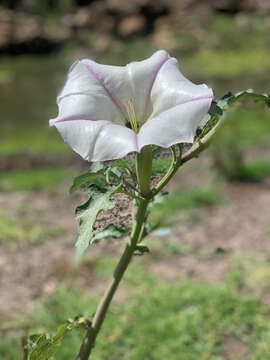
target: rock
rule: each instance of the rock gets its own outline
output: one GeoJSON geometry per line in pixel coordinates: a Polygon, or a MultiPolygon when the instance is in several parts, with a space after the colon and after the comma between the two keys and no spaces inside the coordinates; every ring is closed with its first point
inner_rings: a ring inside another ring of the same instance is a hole
{"type": "Polygon", "coordinates": [[[95,18],[93,12],[90,7],[86,7],[88,8],[81,8],[73,15],[72,20],[70,23],[71,26],[78,28],[90,27],[95,22],[95,18]]]}
{"type": "Polygon", "coordinates": [[[118,33],[122,36],[128,36],[137,34],[145,29],[146,21],[144,17],[140,15],[132,15],[124,18],[120,23],[118,27],[118,33]]]}
{"type": "Polygon", "coordinates": [[[101,34],[93,41],[92,46],[94,51],[98,53],[99,52],[103,52],[109,49],[111,45],[112,41],[112,39],[109,35],[101,34]]]}
{"type": "Polygon", "coordinates": [[[154,43],[157,48],[164,48],[170,51],[174,50],[177,45],[176,40],[174,34],[174,27],[172,27],[167,19],[162,18],[162,19],[157,20],[155,27],[155,30],[153,34],[153,39],[154,43]]]}

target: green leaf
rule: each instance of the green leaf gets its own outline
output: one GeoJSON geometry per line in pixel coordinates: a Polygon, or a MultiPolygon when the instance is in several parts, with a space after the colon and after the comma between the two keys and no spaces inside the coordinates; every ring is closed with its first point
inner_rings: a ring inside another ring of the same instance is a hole
{"type": "Polygon", "coordinates": [[[148,247],[146,245],[142,244],[137,244],[135,250],[134,255],[144,255],[145,253],[149,253],[150,251],[148,247]]]}
{"type": "Polygon", "coordinates": [[[270,107],[270,95],[266,94],[260,94],[254,93],[251,89],[243,91],[234,95],[230,91],[217,101],[213,101],[210,108],[208,113],[202,121],[202,127],[198,129],[196,134],[195,141],[199,141],[201,139],[219,122],[222,115],[234,104],[239,101],[248,100],[252,100],[256,102],[260,102],[264,103],[268,107],[270,107]]]}
{"type": "Polygon", "coordinates": [[[216,114],[220,115],[224,114],[223,113],[222,109],[218,106],[216,101],[213,101],[211,104],[210,108],[208,112],[210,116],[216,115],[216,114]]]}
{"type": "Polygon", "coordinates": [[[108,226],[103,229],[105,230],[103,230],[93,237],[91,243],[98,242],[107,238],[111,237],[117,239],[115,238],[120,238],[126,235],[127,233],[127,229],[124,229],[116,226],[112,224],[109,224],[108,226]]]}
{"type": "Polygon", "coordinates": [[[33,335],[29,338],[32,343],[32,351],[31,351],[29,356],[29,360],[47,360],[51,358],[54,354],[57,348],[61,343],[66,333],[70,330],[69,325],[69,323],[66,323],[58,327],[56,334],[51,338],[45,334],[35,335],[33,335]]]}
{"type": "Polygon", "coordinates": [[[83,174],[79,176],[74,178],[73,184],[70,189],[70,194],[73,193],[79,189],[85,188],[90,186],[94,184],[99,185],[101,186],[105,184],[105,178],[104,174],[105,170],[104,166],[100,163],[96,163],[90,168],[89,172],[83,174]]]}
{"type": "Polygon", "coordinates": [[[59,326],[54,336],[50,336],[46,334],[34,334],[28,337],[28,341],[29,355],[28,360],[49,360],[55,353],[57,349],[61,344],[66,333],[76,328],[82,328],[87,330],[91,326],[91,322],[87,319],[83,317],[79,316],[77,318],[66,321],[65,323],[59,326]]]}
{"type": "Polygon", "coordinates": [[[75,261],[77,264],[81,260],[82,256],[89,245],[92,244],[94,236],[93,235],[93,227],[96,221],[98,214],[103,210],[111,210],[115,205],[115,200],[111,199],[111,196],[121,190],[122,184],[117,186],[111,186],[106,189],[100,189],[97,187],[91,186],[87,191],[90,196],[87,202],[80,206],[76,210],[76,217],[79,222],[79,231],[78,238],[76,244],[76,250],[75,261]]]}
{"type": "Polygon", "coordinates": [[[265,103],[266,106],[270,107],[270,95],[266,94],[260,94],[254,93],[252,89],[248,89],[250,90],[243,91],[238,93],[234,95],[230,92],[224,95],[217,103],[218,107],[222,109],[222,110],[226,110],[230,107],[229,106],[239,101],[246,100],[253,100],[256,102],[261,102],[265,103]]]}
{"type": "Polygon", "coordinates": [[[130,162],[124,159],[119,159],[109,164],[106,169],[105,174],[106,172],[106,177],[107,183],[110,183],[110,176],[113,176],[118,179],[129,178],[131,177],[131,175],[134,171],[132,164],[132,161],[130,162]]]}

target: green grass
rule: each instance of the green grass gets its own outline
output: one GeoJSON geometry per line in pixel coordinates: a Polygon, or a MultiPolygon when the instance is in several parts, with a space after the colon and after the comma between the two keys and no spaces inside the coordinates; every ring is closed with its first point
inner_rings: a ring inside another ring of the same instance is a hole
{"type": "Polygon", "coordinates": [[[238,180],[247,181],[260,181],[264,179],[265,177],[270,176],[270,160],[266,159],[259,159],[250,163],[247,163],[240,173],[237,178],[238,180]]]}
{"type": "Polygon", "coordinates": [[[247,102],[242,105],[236,106],[234,110],[227,113],[225,118],[226,120],[216,138],[216,142],[220,143],[224,146],[230,146],[236,142],[240,148],[244,150],[252,146],[268,143],[270,136],[270,114],[269,110],[259,105],[247,102]]]}
{"type": "Polygon", "coordinates": [[[210,77],[223,79],[236,77],[244,74],[251,73],[253,74],[266,72],[270,70],[270,65],[268,59],[270,55],[270,51],[266,49],[260,48],[258,49],[254,48],[252,49],[242,50],[236,49],[238,50],[201,50],[194,56],[183,59],[183,65],[189,73],[199,76],[203,75],[206,79],[210,77]]]}
{"type": "Polygon", "coordinates": [[[242,154],[238,152],[234,149],[230,154],[230,156],[225,157],[223,153],[223,157],[217,156],[216,152],[214,165],[216,169],[219,173],[221,175],[229,181],[255,182],[258,182],[269,176],[270,176],[270,160],[266,159],[260,159],[250,162],[246,162],[242,154]]]}
{"type": "Polygon", "coordinates": [[[270,123],[269,118],[270,114],[267,110],[260,106],[249,103],[245,103],[241,108],[237,108],[227,114],[223,125],[217,135],[210,149],[216,170],[223,176],[229,180],[240,180],[244,181],[254,180],[258,181],[269,174],[270,163],[267,159],[263,160],[259,159],[255,160],[250,164],[246,159],[246,155],[248,151],[255,148],[259,148],[268,144],[270,139],[270,123]]]}
{"type": "Polygon", "coordinates": [[[166,172],[168,169],[170,165],[170,158],[156,158],[158,159],[154,159],[152,165],[152,174],[153,176],[158,174],[162,174],[166,172]]]}
{"type": "Polygon", "coordinates": [[[54,129],[40,126],[33,129],[17,129],[15,134],[11,127],[4,127],[1,133],[0,138],[0,156],[10,155],[15,154],[19,154],[23,152],[43,153],[56,154],[68,153],[69,149],[67,145],[63,141],[57,131],[54,129]]]}
{"type": "Polygon", "coordinates": [[[50,190],[54,189],[54,187],[67,179],[71,179],[75,174],[71,169],[65,168],[32,168],[34,169],[13,170],[9,172],[4,173],[0,175],[0,188],[7,191],[26,190],[50,190]]]}
{"type": "Polygon", "coordinates": [[[197,209],[202,206],[206,206],[217,205],[221,204],[223,200],[219,191],[215,188],[212,189],[195,187],[180,191],[174,192],[165,197],[161,203],[154,205],[150,215],[150,220],[154,222],[158,222],[165,223],[172,217],[180,212],[184,210],[190,210],[197,209]]]}
{"type": "Polygon", "coordinates": [[[255,252],[248,252],[234,255],[231,261],[231,272],[228,274],[227,281],[238,290],[243,288],[252,293],[262,296],[269,293],[270,287],[270,264],[267,258],[264,254],[255,252]]]}
{"type": "Polygon", "coordinates": [[[38,224],[36,224],[29,220],[21,216],[13,214],[8,214],[4,211],[0,211],[0,243],[6,244],[8,246],[13,249],[26,245],[39,243],[50,239],[55,238],[61,233],[62,230],[38,224]]]}
{"type": "MultiPolygon", "coordinates": [[[[136,296],[132,295],[122,304],[114,303],[104,325],[93,354],[93,358],[97,360],[112,360],[116,359],[135,360],[147,359],[152,360],[174,359],[187,360],[201,359],[218,360],[225,360],[224,353],[231,349],[226,349],[227,337],[233,336],[245,343],[252,360],[268,360],[270,348],[270,315],[266,307],[253,295],[247,295],[236,291],[234,286],[224,284],[213,286],[191,282],[184,282],[176,284],[165,284],[153,278],[149,282],[149,275],[144,273],[144,281],[140,284],[136,283],[136,296]]],[[[52,331],[67,318],[72,318],[78,315],[89,316],[94,310],[98,300],[94,297],[89,298],[86,294],[68,287],[62,287],[46,300],[43,306],[36,310],[33,315],[19,325],[26,327],[30,327],[29,332],[47,330],[52,331]]],[[[61,360],[69,360],[74,358],[83,335],[82,330],[73,330],[65,339],[62,345],[58,350],[54,359],[61,360]]],[[[0,355],[7,360],[13,360],[18,359],[19,349],[19,340],[11,336],[0,338],[0,355]]],[[[237,350],[233,358],[238,359],[237,350]]]]}

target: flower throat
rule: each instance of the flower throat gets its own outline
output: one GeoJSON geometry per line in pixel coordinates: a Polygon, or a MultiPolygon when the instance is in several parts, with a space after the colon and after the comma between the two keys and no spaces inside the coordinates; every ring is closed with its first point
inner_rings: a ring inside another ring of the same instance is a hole
{"type": "Polygon", "coordinates": [[[129,99],[126,107],[128,118],[128,120],[132,130],[136,133],[138,133],[139,129],[137,121],[135,112],[133,103],[131,99],[129,99]]]}

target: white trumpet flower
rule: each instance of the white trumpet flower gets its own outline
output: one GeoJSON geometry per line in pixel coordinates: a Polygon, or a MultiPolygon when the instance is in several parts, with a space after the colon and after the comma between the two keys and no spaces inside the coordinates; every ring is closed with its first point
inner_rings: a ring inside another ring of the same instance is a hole
{"type": "Polygon", "coordinates": [[[199,123],[209,110],[213,97],[212,89],[204,84],[198,85],[194,84],[184,77],[179,69],[177,60],[169,56],[166,51],[160,50],[145,60],[128,64],[124,67],[103,65],[87,59],[75,62],[70,69],[64,86],[57,99],[59,114],[57,118],[50,120],[50,125],[56,127],[67,144],[85,159],[89,161],[102,161],[120,158],[131,152],[140,152],[143,147],[152,144],[167,148],[176,143],[192,143],[199,123]]]}

